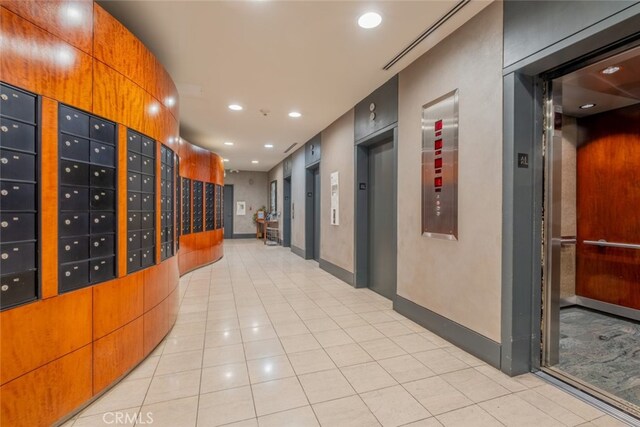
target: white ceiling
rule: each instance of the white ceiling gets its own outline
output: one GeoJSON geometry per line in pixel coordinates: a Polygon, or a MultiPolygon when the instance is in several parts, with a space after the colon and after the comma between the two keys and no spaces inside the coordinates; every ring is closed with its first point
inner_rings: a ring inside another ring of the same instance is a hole
{"type": "Polygon", "coordinates": [[[389,71],[382,70],[383,66],[418,36],[457,4],[459,0],[443,1],[217,1],[100,1],[99,3],[132,31],[158,57],[172,77],[180,93],[181,136],[189,141],[218,153],[230,160],[226,165],[230,169],[267,171],[285,157],[284,150],[294,142],[300,146],[351,108],[358,102],[490,3],[486,1],[472,1],[389,71]],[[358,16],[367,11],[376,11],[383,16],[382,25],[366,31],[357,25],[358,16]],[[231,102],[245,106],[242,112],[231,112],[227,107],[231,102]],[[303,116],[297,119],[288,118],[288,112],[298,110],[303,116]],[[274,149],[263,148],[265,143],[273,143],[274,149]],[[225,141],[233,141],[233,147],[223,145],[225,141]],[[270,111],[265,118],[261,109],[270,111]]]}

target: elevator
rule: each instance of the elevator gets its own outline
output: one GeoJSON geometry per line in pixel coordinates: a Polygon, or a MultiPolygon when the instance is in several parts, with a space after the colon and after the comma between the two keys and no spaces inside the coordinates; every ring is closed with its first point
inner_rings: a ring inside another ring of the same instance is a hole
{"type": "Polygon", "coordinates": [[[224,230],[224,239],[233,239],[234,229],[233,219],[234,213],[234,185],[225,184],[223,192],[223,205],[224,213],[223,211],[224,220],[223,224],[224,230]]]}
{"type": "Polygon", "coordinates": [[[640,48],[635,48],[575,68],[565,74],[548,79],[546,86],[544,153],[545,175],[543,233],[543,315],[541,368],[547,372],[636,416],[640,413],[640,48]]]}
{"type": "Polygon", "coordinates": [[[283,213],[282,217],[283,231],[283,241],[282,243],[283,247],[290,247],[291,245],[291,203],[291,177],[283,178],[283,213]]]}
{"type": "Polygon", "coordinates": [[[320,194],[321,186],[320,179],[321,175],[319,162],[306,169],[306,185],[305,218],[305,249],[306,259],[313,259],[320,262],[320,233],[321,225],[320,194]]]}

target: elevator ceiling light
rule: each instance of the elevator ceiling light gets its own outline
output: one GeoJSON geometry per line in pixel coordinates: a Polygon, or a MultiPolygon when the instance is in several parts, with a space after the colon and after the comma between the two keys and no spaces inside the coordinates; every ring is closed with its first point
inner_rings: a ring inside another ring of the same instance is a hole
{"type": "Polygon", "coordinates": [[[582,105],[578,108],[583,109],[588,109],[592,108],[596,106],[596,104],[592,103],[588,103],[583,105],[582,105]]]}
{"type": "Polygon", "coordinates": [[[613,74],[619,71],[621,67],[617,66],[609,66],[601,71],[602,74],[608,75],[613,74]]]}
{"type": "Polygon", "coordinates": [[[252,160],[252,164],[257,164],[260,162],[257,160],[252,160]]]}
{"type": "Polygon", "coordinates": [[[269,149],[274,147],[273,144],[265,144],[264,146],[265,148],[269,148],[269,149]]]}
{"type": "Polygon", "coordinates": [[[241,105],[235,104],[231,104],[227,107],[231,110],[235,111],[239,111],[243,110],[243,107],[241,105]]]}
{"type": "Polygon", "coordinates": [[[301,113],[294,111],[293,111],[288,114],[288,116],[293,118],[297,118],[301,117],[301,113]]]}
{"type": "Polygon", "coordinates": [[[368,29],[374,28],[381,24],[382,18],[378,13],[372,12],[368,12],[359,17],[358,21],[358,25],[363,28],[368,29]]]}
{"type": "Polygon", "coordinates": [[[227,141],[223,143],[225,144],[223,145],[232,146],[235,144],[233,142],[227,141]]]}

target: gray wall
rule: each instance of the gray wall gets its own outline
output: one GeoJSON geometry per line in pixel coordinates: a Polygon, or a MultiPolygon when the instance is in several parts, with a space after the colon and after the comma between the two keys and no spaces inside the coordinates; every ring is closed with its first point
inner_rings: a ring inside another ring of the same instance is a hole
{"type": "Polygon", "coordinates": [[[234,204],[233,208],[234,214],[234,234],[245,234],[256,233],[256,227],[253,223],[253,215],[255,211],[263,206],[268,206],[268,195],[269,189],[267,172],[257,172],[241,171],[237,173],[226,171],[225,184],[234,185],[234,204]],[[246,216],[237,216],[236,205],[238,201],[246,201],[246,216]]]}

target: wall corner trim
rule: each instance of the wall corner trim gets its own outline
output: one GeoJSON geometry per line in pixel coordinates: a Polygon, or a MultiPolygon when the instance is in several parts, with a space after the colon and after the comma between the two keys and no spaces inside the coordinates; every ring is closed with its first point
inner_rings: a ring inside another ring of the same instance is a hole
{"type": "Polygon", "coordinates": [[[468,328],[442,316],[432,311],[398,295],[396,295],[393,305],[394,310],[434,333],[438,335],[496,368],[500,369],[501,357],[501,344],[494,341],[468,328]]]}
{"type": "Polygon", "coordinates": [[[304,250],[292,244],[291,246],[291,250],[294,254],[299,256],[303,258],[304,259],[306,259],[304,250]]]}
{"type": "Polygon", "coordinates": [[[326,271],[341,280],[353,286],[354,284],[354,273],[348,271],[343,268],[321,258],[319,262],[319,266],[322,270],[326,271]]]}

